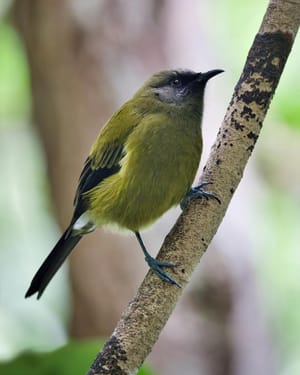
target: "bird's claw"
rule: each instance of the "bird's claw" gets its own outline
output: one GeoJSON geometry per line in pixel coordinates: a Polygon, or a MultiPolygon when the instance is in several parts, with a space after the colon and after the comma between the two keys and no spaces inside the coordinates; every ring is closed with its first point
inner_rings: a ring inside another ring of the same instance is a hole
{"type": "Polygon", "coordinates": [[[180,288],[182,287],[179,283],[165,272],[162,268],[163,267],[167,267],[172,268],[176,266],[176,264],[168,262],[160,261],[150,256],[148,258],[146,255],[145,259],[152,271],[163,280],[179,287],[180,288]]]}
{"type": "Polygon", "coordinates": [[[207,199],[214,199],[220,204],[221,204],[221,200],[214,194],[206,191],[202,188],[212,183],[208,182],[202,182],[201,184],[195,187],[192,187],[182,200],[180,204],[181,209],[184,210],[185,209],[192,198],[203,197],[207,199]]]}

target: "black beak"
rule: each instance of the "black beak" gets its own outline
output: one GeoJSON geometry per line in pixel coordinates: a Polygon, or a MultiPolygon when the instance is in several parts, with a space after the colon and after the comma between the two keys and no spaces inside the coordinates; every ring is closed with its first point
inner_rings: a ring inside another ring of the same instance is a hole
{"type": "Polygon", "coordinates": [[[211,70],[205,73],[199,73],[198,80],[204,83],[205,83],[210,79],[215,76],[225,71],[220,69],[214,69],[216,70],[211,70]]]}

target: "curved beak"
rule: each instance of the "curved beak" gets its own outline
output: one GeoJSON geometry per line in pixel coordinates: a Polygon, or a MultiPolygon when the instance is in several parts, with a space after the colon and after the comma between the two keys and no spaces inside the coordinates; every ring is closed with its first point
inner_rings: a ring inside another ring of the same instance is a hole
{"type": "Polygon", "coordinates": [[[211,70],[205,73],[199,73],[198,80],[202,82],[206,82],[213,77],[225,71],[221,69],[213,69],[215,70],[211,70]]]}

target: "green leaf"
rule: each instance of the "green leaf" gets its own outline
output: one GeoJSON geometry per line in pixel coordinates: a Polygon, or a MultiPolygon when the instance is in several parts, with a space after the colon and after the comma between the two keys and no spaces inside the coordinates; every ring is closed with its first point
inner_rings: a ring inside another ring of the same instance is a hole
{"type": "Polygon", "coordinates": [[[23,46],[15,30],[8,24],[0,22],[0,119],[18,119],[28,115],[30,111],[31,103],[29,71],[23,46]]]}
{"type": "MultiPolygon", "coordinates": [[[[52,352],[44,353],[25,353],[13,360],[8,362],[0,363],[0,373],[7,375],[18,375],[22,374],[41,375],[66,375],[64,374],[81,375],[86,374],[98,352],[105,342],[98,340],[96,341],[75,341],[71,342],[65,346],[52,352]]],[[[137,375],[154,375],[148,368],[143,366],[139,371],[137,375]]]]}

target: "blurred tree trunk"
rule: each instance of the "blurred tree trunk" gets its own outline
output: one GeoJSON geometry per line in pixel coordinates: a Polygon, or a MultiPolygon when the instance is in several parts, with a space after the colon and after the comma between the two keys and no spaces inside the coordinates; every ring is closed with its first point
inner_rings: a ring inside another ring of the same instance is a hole
{"type": "MultiPolygon", "coordinates": [[[[124,94],[128,95],[128,87],[119,86],[127,82],[129,88],[162,64],[163,57],[159,35],[157,11],[163,2],[152,1],[148,4],[137,0],[125,3],[121,1],[103,1],[95,2],[59,0],[24,0],[15,2],[14,11],[14,18],[25,44],[30,66],[33,96],[33,117],[45,150],[52,195],[59,223],[62,229],[68,224],[72,213],[72,203],[78,178],[83,164],[92,143],[107,118],[116,109],[124,94]]],[[[70,272],[73,306],[72,310],[71,333],[75,336],[106,335],[110,333],[122,310],[145,271],[143,258],[133,238],[125,238],[98,231],[84,238],[70,258],[70,272]]]]}

